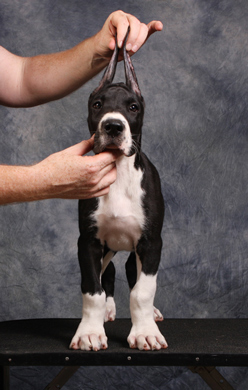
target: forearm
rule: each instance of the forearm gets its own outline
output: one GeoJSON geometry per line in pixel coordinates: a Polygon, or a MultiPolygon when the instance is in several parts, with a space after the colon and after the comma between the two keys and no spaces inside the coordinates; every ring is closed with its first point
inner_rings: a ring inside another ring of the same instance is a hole
{"type": "Polygon", "coordinates": [[[32,57],[20,57],[15,55],[0,46],[0,73],[6,77],[0,77],[0,104],[15,107],[29,107],[37,105],[61,98],[81,87],[85,83],[103,69],[108,64],[108,59],[98,56],[95,50],[95,36],[82,42],[76,46],[66,51],[57,53],[40,55],[32,57]]]}
{"type": "Polygon", "coordinates": [[[41,55],[24,59],[21,106],[33,106],[61,98],[76,90],[102,70],[106,65],[108,61],[102,58],[98,58],[94,50],[95,45],[94,42],[95,36],[82,42],[76,46],[66,51],[47,55],[41,55]]]}
{"type": "Polygon", "coordinates": [[[46,181],[41,178],[37,176],[35,171],[34,166],[8,166],[0,165],[0,205],[17,202],[22,202],[46,199],[49,192],[49,186],[46,181]]]}

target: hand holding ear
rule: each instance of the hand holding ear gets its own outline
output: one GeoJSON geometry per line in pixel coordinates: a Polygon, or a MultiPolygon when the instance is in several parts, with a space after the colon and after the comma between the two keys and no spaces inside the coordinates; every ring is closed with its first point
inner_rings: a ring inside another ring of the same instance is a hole
{"type": "Polygon", "coordinates": [[[139,50],[140,48],[153,33],[157,31],[161,31],[163,28],[162,22],[158,21],[152,21],[146,25],[147,24],[142,23],[134,16],[130,14],[126,13],[122,11],[117,11],[110,14],[99,33],[95,35],[96,40],[96,44],[98,55],[103,58],[108,58],[111,56],[115,46],[115,35],[117,31],[117,38],[118,46],[120,49],[123,45],[124,40],[127,32],[128,26],[130,26],[130,32],[126,46],[127,51],[131,54],[139,50]]]}

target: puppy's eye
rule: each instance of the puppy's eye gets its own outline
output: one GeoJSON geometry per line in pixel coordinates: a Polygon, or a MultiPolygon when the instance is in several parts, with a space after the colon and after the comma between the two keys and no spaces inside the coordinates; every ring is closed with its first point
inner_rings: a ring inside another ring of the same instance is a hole
{"type": "Polygon", "coordinates": [[[133,112],[137,112],[139,108],[137,104],[135,103],[134,103],[130,105],[129,110],[133,112]]]}
{"type": "Polygon", "coordinates": [[[98,101],[93,104],[93,108],[98,109],[99,109],[103,106],[102,105],[100,101],[98,101]]]}

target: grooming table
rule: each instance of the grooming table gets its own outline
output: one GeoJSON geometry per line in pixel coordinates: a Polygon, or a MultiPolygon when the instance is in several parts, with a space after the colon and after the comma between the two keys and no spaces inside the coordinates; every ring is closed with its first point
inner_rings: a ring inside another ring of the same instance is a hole
{"type": "Polygon", "coordinates": [[[166,319],[158,324],[161,331],[165,336],[169,346],[167,350],[153,351],[142,351],[129,349],[126,339],[131,327],[131,321],[127,319],[118,319],[105,325],[109,348],[98,352],[90,351],[75,351],[68,348],[71,339],[79,323],[78,319],[39,319],[35,320],[19,320],[0,323],[0,390],[9,390],[9,366],[65,366],[54,380],[44,388],[48,390],[59,390],[81,366],[186,366],[194,372],[199,374],[213,390],[222,389],[228,390],[232,388],[216,369],[215,366],[248,366],[248,319],[166,319]]]}

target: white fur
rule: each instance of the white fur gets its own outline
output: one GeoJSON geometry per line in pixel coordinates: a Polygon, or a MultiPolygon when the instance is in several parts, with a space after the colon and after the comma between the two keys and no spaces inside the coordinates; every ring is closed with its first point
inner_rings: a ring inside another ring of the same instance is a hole
{"type": "Polygon", "coordinates": [[[93,216],[98,228],[97,235],[103,245],[106,242],[109,248],[113,251],[117,251],[121,250],[130,251],[134,250],[141,235],[142,229],[145,223],[145,218],[142,206],[142,199],[144,192],[141,188],[141,182],[143,174],[141,170],[134,169],[134,156],[129,157],[121,156],[117,161],[117,178],[114,184],[110,188],[109,193],[103,197],[99,198],[99,205],[93,216]]]}
{"type": "Polygon", "coordinates": [[[106,304],[105,316],[104,320],[105,322],[110,321],[114,321],[116,316],[116,307],[115,302],[113,297],[107,297],[106,304]]]}
{"type": "Polygon", "coordinates": [[[130,333],[128,337],[128,341],[131,348],[137,348],[141,350],[159,349],[167,347],[167,344],[163,336],[160,332],[154,320],[154,308],[153,304],[156,288],[156,283],[157,275],[146,275],[141,271],[139,278],[130,295],[130,306],[132,322],[133,325],[130,333]]]}
{"type": "Polygon", "coordinates": [[[70,348],[75,349],[90,350],[92,349],[96,351],[100,349],[104,349],[107,348],[107,339],[103,325],[105,313],[106,303],[106,296],[104,291],[100,294],[94,294],[93,296],[89,294],[83,294],[83,308],[82,319],[74,336],[70,344],[70,348]]]}
{"type": "Polygon", "coordinates": [[[132,137],[130,127],[128,122],[125,117],[121,114],[117,112],[111,112],[105,114],[100,121],[98,125],[98,129],[99,137],[100,141],[103,143],[106,136],[106,133],[101,129],[102,122],[108,119],[116,119],[120,120],[123,124],[124,125],[124,129],[121,136],[122,137],[122,141],[120,145],[119,144],[119,149],[122,150],[125,155],[128,155],[130,150],[132,146],[132,137]]]}
{"type": "Polygon", "coordinates": [[[156,290],[156,276],[150,275],[146,275],[142,272],[141,272],[136,284],[132,290],[130,294],[130,307],[132,320],[133,324],[137,326],[141,324],[143,326],[147,321],[154,322],[153,315],[153,303],[156,290]]]}

